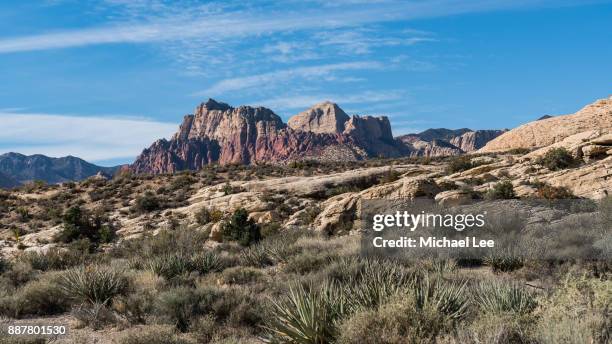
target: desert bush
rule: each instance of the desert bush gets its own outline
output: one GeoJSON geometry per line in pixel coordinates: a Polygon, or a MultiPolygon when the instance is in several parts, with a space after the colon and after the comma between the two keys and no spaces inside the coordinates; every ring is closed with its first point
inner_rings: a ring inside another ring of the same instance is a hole
{"type": "Polygon", "coordinates": [[[557,148],[553,148],[549,150],[541,157],[537,161],[537,163],[544,166],[549,169],[554,171],[559,170],[565,169],[574,166],[577,162],[568,150],[562,147],[557,148]]]}
{"type": "Polygon", "coordinates": [[[507,153],[514,155],[522,155],[526,154],[530,152],[530,149],[526,148],[514,148],[507,151],[507,153]]]}
{"type": "Polygon", "coordinates": [[[488,191],[486,195],[488,199],[511,199],[516,198],[516,194],[515,194],[512,182],[507,180],[496,183],[493,188],[488,191]]]}
{"type": "Polygon", "coordinates": [[[449,327],[443,316],[430,307],[423,309],[417,309],[414,299],[401,296],[391,300],[377,309],[364,309],[347,318],[340,323],[338,329],[339,336],[335,343],[346,344],[376,343],[385,344],[422,343],[435,343],[438,335],[449,327]]]}
{"type": "Polygon", "coordinates": [[[134,212],[139,214],[151,212],[157,210],[163,209],[162,202],[159,197],[157,197],[154,193],[150,191],[146,191],[143,195],[137,197],[134,205],[131,210],[134,212]]]}
{"type": "Polygon", "coordinates": [[[473,290],[473,294],[474,301],[483,312],[494,314],[507,313],[526,314],[532,312],[537,305],[534,295],[526,290],[515,282],[503,282],[493,280],[480,282],[473,290]]]}
{"type": "Polygon", "coordinates": [[[0,313],[6,316],[17,318],[32,315],[48,315],[59,314],[69,309],[70,301],[63,295],[61,290],[55,282],[53,278],[45,277],[28,283],[11,295],[0,299],[0,313]]]}
{"type": "Polygon", "coordinates": [[[211,211],[207,208],[203,207],[197,212],[196,212],[195,216],[196,222],[200,225],[205,225],[211,222],[212,220],[212,216],[211,211]]]}
{"type": "Polygon", "coordinates": [[[246,210],[242,208],[235,211],[229,220],[224,223],[222,229],[223,237],[225,240],[236,241],[244,246],[248,246],[260,240],[261,238],[260,228],[254,221],[250,219],[246,210]]]}
{"type": "Polygon", "coordinates": [[[544,183],[539,183],[536,188],[537,197],[551,200],[558,199],[570,199],[575,197],[570,190],[565,187],[557,187],[549,185],[544,183]]]}
{"type": "Polygon", "coordinates": [[[304,251],[288,259],[283,269],[287,272],[291,272],[301,274],[305,274],[314,271],[316,271],[329,264],[332,260],[333,253],[327,252],[315,252],[304,250],[304,251]]]}
{"type": "Polygon", "coordinates": [[[224,282],[228,284],[245,284],[254,282],[259,281],[263,278],[263,273],[259,270],[254,268],[237,266],[224,270],[221,275],[224,282]]]}
{"type": "Polygon", "coordinates": [[[455,173],[467,170],[472,168],[475,167],[470,158],[471,157],[465,156],[459,156],[450,159],[448,164],[447,167],[447,172],[450,173],[455,173]]]}
{"type": "Polygon", "coordinates": [[[531,344],[539,343],[532,335],[535,320],[531,317],[523,317],[510,314],[482,314],[472,322],[460,328],[454,336],[453,340],[444,341],[443,343],[453,343],[478,344],[482,343],[493,344],[514,344],[518,343],[531,344]]]}
{"type": "Polygon", "coordinates": [[[81,326],[86,326],[96,330],[98,330],[109,324],[114,324],[116,320],[115,314],[109,309],[105,303],[99,303],[85,303],[75,306],[71,311],[71,315],[78,320],[81,326]]]}
{"type": "Polygon", "coordinates": [[[127,290],[128,285],[128,281],[123,272],[111,267],[97,266],[94,265],[85,267],[84,266],[65,271],[59,278],[58,283],[65,296],[73,299],[78,302],[96,304],[108,304],[114,297],[123,293],[127,290]]]}
{"type": "Polygon", "coordinates": [[[191,332],[198,343],[208,343],[212,340],[214,335],[218,328],[215,319],[212,315],[206,315],[196,319],[192,324],[191,328],[191,332]]]}
{"type": "Polygon", "coordinates": [[[53,248],[45,252],[27,252],[21,255],[19,259],[30,264],[33,269],[42,271],[53,270],[63,270],[82,263],[83,261],[83,257],[80,253],[67,250],[62,250],[53,248]]]}
{"type": "Polygon", "coordinates": [[[169,320],[180,332],[187,332],[193,318],[202,313],[200,305],[201,296],[193,289],[184,287],[177,287],[161,293],[157,298],[156,306],[156,312],[169,320]]]}
{"type": "Polygon", "coordinates": [[[151,293],[139,291],[125,295],[127,296],[120,295],[114,298],[112,304],[112,309],[127,320],[131,324],[144,324],[147,317],[154,310],[154,297],[151,293]]]}
{"type": "Polygon", "coordinates": [[[92,213],[78,206],[75,206],[68,209],[63,216],[63,228],[56,238],[57,241],[67,243],[83,239],[87,239],[94,245],[111,242],[115,236],[115,225],[100,211],[96,211],[92,213]]]}

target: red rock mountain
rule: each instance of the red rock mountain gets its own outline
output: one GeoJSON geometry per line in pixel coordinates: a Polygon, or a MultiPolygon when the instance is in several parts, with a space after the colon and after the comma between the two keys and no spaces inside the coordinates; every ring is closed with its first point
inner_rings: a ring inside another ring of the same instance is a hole
{"type": "Polygon", "coordinates": [[[392,157],[408,155],[407,148],[399,141],[393,138],[389,120],[385,117],[359,116],[349,116],[335,104],[328,102],[316,105],[310,109],[291,118],[288,126],[272,111],[263,107],[240,106],[236,108],[210,99],[197,107],[192,115],[186,115],[178,132],[169,140],[162,139],[155,142],[139,156],[131,168],[135,173],[169,173],[189,169],[198,169],[210,163],[228,164],[235,163],[250,164],[266,162],[280,162],[304,159],[335,160],[355,160],[381,156],[392,157]]]}

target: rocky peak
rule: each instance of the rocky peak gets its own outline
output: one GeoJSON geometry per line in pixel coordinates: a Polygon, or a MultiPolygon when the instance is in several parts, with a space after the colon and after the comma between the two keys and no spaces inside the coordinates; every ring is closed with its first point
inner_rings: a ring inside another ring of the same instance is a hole
{"type": "Polygon", "coordinates": [[[345,124],[350,118],[337,104],[327,101],[322,103],[314,105],[313,107],[290,118],[287,125],[294,130],[311,132],[316,133],[342,133],[345,129],[345,124]]]}
{"type": "Polygon", "coordinates": [[[393,136],[389,119],[385,116],[376,117],[372,116],[361,116],[353,115],[347,123],[346,121],[344,133],[349,135],[358,137],[368,141],[377,140],[392,142],[393,140],[393,136]]]}
{"type": "Polygon", "coordinates": [[[210,98],[205,102],[200,105],[200,109],[206,108],[207,110],[211,110],[226,111],[232,108],[231,106],[227,104],[222,102],[218,102],[215,100],[211,98],[210,98]]]}

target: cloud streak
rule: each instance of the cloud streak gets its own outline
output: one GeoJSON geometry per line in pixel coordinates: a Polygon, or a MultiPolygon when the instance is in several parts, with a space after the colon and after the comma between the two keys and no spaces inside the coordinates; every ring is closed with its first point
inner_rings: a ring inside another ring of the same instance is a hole
{"type": "MultiPolygon", "coordinates": [[[[226,39],[293,31],[339,28],[392,21],[417,19],[505,9],[558,5],[560,1],[544,0],[535,1],[519,0],[512,1],[492,0],[487,1],[481,0],[464,1],[454,0],[435,0],[414,2],[385,2],[374,4],[355,4],[351,2],[341,4],[337,7],[315,10],[293,11],[278,11],[272,15],[265,15],[257,10],[239,10],[209,13],[188,8],[173,15],[147,19],[147,22],[139,24],[121,23],[93,28],[87,28],[25,36],[0,38],[0,53],[13,53],[31,51],[77,47],[91,45],[125,43],[143,43],[197,39],[201,40],[226,39]]],[[[560,3],[567,5],[585,3],[580,1],[566,0],[560,3]]]]}
{"type": "Polygon", "coordinates": [[[95,161],[123,159],[128,161],[136,157],[143,149],[151,144],[154,140],[171,135],[177,129],[177,124],[152,121],[146,119],[111,117],[88,117],[47,114],[31,114],[4,112],[0,112],[0,151],[5,152],[13,151],[25,154],[43,154],[56,157],[70,155],[76,156],[89,161],[95,161]]]}
{"type": "Polygon", "coordinates": [[[330,77],[336,72],[348,70],[354,70],[375,69],[383,67],[380,63],[371,61],[365,61],[361,62],[352,62],[303,67],[281,70],[244,77],[231,78],[222,80],[216,83],[207,89],[195,93],[196,96],[205,96],[210,95],[215,96],[229,92],[234,91],[253,89],[262,89],[298,78],[302,78],[306,79],[313,78],[330,77]]]}

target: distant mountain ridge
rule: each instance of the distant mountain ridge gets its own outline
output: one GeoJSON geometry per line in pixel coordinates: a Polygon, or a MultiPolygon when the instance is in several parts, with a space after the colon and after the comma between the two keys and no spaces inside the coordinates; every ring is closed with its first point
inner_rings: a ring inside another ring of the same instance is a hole
{"type": "Polygon", "coordinates": [[[32,181],[39,180],[52,184],[71,181],[77,181],[82,180],[100,173],[109,176],[113,176],[120,167],[101,167],[87,162],[79,158],[71,156],[56,158],[48,157],[40,154],[28,156],[13,152],[0,155],[0,187],[5,188],[12,188],[32,181]]]}
{"type": "Polygon", "coordinates": [[[438,128],[436,129],[429,129],[420,133],[403,135],[397,138],[410,148],[410,156],[447,156],[458,155],[475,151],[483,147],[490,141],[506,132],[508,130],[472,130],[467,128],[453,129],[438,128]]]}

